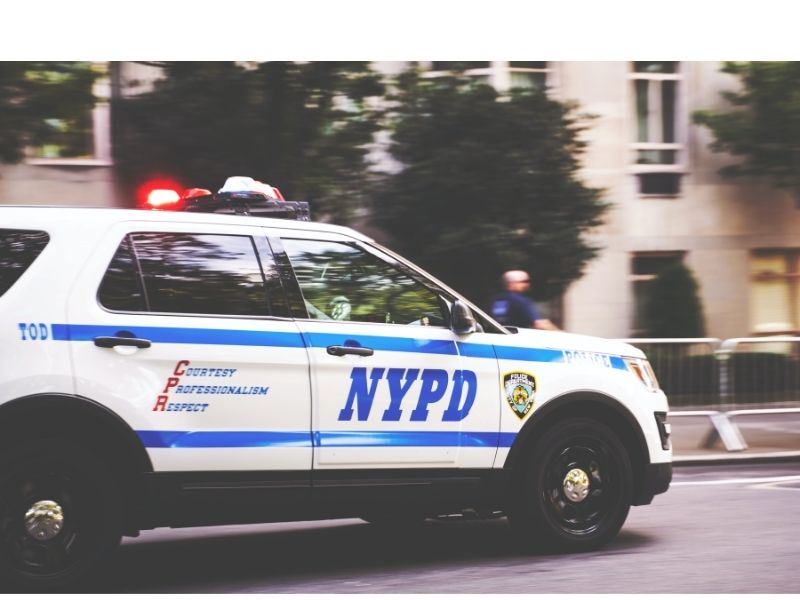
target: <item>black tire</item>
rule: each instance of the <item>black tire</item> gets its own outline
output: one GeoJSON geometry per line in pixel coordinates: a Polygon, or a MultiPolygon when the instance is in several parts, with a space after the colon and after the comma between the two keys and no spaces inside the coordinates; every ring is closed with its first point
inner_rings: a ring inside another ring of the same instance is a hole
{"type": "Polygon", "coordinates": [[[15,590],[44,592],[63,589],[81,589],[118,545],[121,537],[122,509],[119,488],[104,464],[89,452],[67,441],[48,439],[23,444],[0,452],[0,579],[15,590]],[[26,527],[26,514],[33,507],[41,507],[44,500],[56,503],[64,513],[56,534],[50,521],[50,532],[35,534],[45,536],[45,540],[35,539],[26,527]]]}
{"type": "Polygon", "coordinates": [[[628,453],[616,434],[607,425],[591,419],[575,418],[556,422],[533,443],[530,453],[515,471],[509,503],[509,521],[522,542],[529,549],[564,552],[579,552],[597,549],[612,540],[622,527],[630,508],[632,496],[632,469],[628,453]],[[567,495],[567,477],[571,473],[570,481],[581,481],[588,493],[582,498],[573,488],[574,498],[567,495]]]}

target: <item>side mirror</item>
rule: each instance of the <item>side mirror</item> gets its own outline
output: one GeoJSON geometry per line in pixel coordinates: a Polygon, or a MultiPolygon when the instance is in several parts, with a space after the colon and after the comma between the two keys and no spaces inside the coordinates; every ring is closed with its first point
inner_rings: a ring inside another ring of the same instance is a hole
{"type": "Polygon", "coordinates": [[[459,335],[464,335],[478,331],[477,323],[470,308],[465,303],[458,299],[456,299],[452,306],[451,323],[451,327],[454,332],[459,335]]]}

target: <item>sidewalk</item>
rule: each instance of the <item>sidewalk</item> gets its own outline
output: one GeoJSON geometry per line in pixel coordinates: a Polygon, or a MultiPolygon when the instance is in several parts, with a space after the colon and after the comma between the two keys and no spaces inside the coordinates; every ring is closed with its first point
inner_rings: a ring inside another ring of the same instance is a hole
{"type": "Polygon", "coordinates": [[[740,451],[727,451],[718,437],[710,448],[704,447],[707,436],[713,433],[714,429],[708,417],[671,417],[669,421],[672,429],[673,464],[680,465],[726,462],[800,460],[800,414],[783,414],[779,415],[754,415],[740,416],[731,420],[738,428],[748,448],[740,451]]]}

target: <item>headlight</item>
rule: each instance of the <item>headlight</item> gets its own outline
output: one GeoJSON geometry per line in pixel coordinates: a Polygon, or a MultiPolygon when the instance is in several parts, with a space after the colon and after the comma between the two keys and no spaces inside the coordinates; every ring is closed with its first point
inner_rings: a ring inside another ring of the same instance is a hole
{"type": "Polygon", "coordinates": [[[636,376],[650,392],[655,392],[659,391],[659,384],[652,368],[648,360],[640,358],[625,358],[624,360],[628,370],[636,376]]]}

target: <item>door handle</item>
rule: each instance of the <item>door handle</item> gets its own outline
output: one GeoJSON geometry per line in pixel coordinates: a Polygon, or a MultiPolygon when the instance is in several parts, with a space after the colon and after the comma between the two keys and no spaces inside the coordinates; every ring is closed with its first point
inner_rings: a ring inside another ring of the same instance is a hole
{"type": "Polygon", "coordinates": [[[334,345],[327,347],[327,353],[334,356],[342,356],[349,354],[359,356],[372,356],[375,351],[371,348],[356,346],[340,346],[334,345]]]}
{"type": "Polygon", "coordinates": [[[95,346],[103,348],[113,348],[117,346],[129,346],[143,349],[151,347],[151,340],[132,337],[112,336],[100,336],[94,338],[94,342],[95,346]]]}

